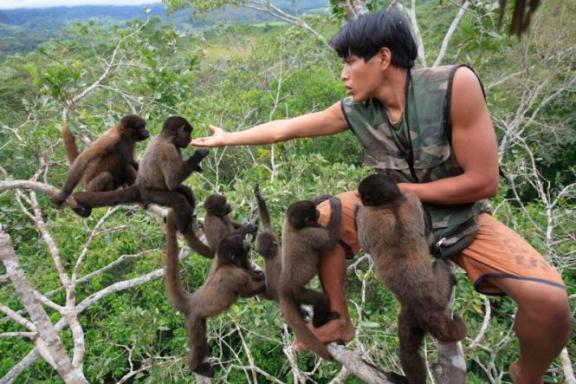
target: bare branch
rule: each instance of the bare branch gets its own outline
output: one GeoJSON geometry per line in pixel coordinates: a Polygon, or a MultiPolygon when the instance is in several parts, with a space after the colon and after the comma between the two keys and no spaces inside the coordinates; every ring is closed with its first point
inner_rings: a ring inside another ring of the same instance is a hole
{"type": "Polygon", "coordinates": [[[65,383],[82,383],[87,382],[81,370],[75,369],[66,353],[64,346],[55,327],[41,305],[37,302],[34,294],[34,290],[28,282],[11,245],[10,237],[0,229],[0,257],[6,268],[7,273],[10,277],[13,283],[17,293],[37,330],[39,335],[38,341],[42,340],[42,344],[36,343],[40,352],[45,347],[47,354],[44,356],[49,357],[47,361],[53,360],[53,366],[61,376],[65,383]]]}
{"type": "Polygon", "coordinates": [[[441,64],[444,57],[448,48],[449,43],[452,37],[470,4],[470,0],[464,0],[456,16],[453,20],[443,40],[438,56],[434,62],[433,67],[437,67],[441,64]]]}

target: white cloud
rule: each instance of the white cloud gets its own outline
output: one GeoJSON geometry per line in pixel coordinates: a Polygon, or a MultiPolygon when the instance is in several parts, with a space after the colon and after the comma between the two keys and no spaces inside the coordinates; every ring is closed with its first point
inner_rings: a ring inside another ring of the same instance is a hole
{"type": "Polygon", "coordinates": [[[161,2],[158,0],[0,0],[0,9],[30,8],[44,8],[56,6],[65,6],[88,5],[137,5],[155,3],[161,2]]]}

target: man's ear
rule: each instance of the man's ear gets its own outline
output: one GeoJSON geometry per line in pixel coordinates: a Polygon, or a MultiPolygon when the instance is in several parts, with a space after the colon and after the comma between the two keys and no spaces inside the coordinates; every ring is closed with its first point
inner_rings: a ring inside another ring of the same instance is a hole
{"type": "Polygon", "coordinates": [[[386,69],[390,66],[392,58],[392,53],[388,47],[381,47],[377,54],[379,59],[381,63],[382,69],[386,69]]]}

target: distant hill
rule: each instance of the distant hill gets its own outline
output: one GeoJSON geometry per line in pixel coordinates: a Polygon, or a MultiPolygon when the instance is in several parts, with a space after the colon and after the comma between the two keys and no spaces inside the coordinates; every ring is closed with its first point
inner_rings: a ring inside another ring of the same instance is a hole
{"type": "MultiPolygon", "coordinates": [[[[94,20],[103,24],[120,24],[136,18],[143,19],[152,16],[158,16],[166,22],[172,23],[183,28],[196,28],[208,26],[223,21],[243,23],[250,23],[273,19],[272,17],[260,12],[243,8],[231,7],[213,12],[201,19],[194,18],[192,10],[183,10],[170,15],[166,14],[164,5],[159,3],[136,6],[82,6],[42,8],[27,8],[7,10],[0,10],[0,61],[9,54],[29,52],[33,50],[41,43],[57,36],[60,30],[70,22],[94,20]],[[149,9],[149,13],[144,12],[145,8],[149,9]]],[[[303,0],[296,2],[296,8],[293,0],[277,0],[272,3],[285,10],[303,12],[329,7],[329,0],[303,0]]]]}

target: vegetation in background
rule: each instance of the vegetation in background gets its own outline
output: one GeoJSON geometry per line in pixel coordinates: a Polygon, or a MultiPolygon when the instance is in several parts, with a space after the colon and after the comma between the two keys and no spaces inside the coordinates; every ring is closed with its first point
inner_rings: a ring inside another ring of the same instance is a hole
{"type": "MultiPolygon", "coordinates": [[[[72,271],[80,257],[78,277],[89,276],[75,287],[76,303],[90,300],[96,292],[109,292],[78,315],[86,346],[83,371],[89,382],[118,382],[177,383],[194,382],[186,367],[186,339],[182,318],[167,301],[161,274],[164,239],[162,220],[138,206],[96,210],[89,219],[81,219],[68,209],[56,210],[46,196],[21,189],[5,190],[1,186],[18,179],[61,186],[68,168],[60,136],[61,125],[68,121],[77,137],[89,142],[127,113],[137,113],[146,118],[154,135],[168,115],[181,114],[194,123],[196,136],[208,135],[208,123],[236,131],[264,121],[289,117],[327,107],[346,95],[339,79],[341,63],[325,44],[304,28],[275,21],[246,24],[224,23],[202,30],[182,29],[152,18],[114,26],[88,22],[69,25],[58,38],[41,43],[34,51],[6,57],[0,67],[0,229],[10,234],[16,255],[32,286],[59,306],[67,302],[53,261],[57,255],[67,271],[72,271]],[[53,239],[58,255],[46,245],[46,233],[53,239]]],[[[574,141],[576,137],[576,25],[571,18],[576,12],[576,1],[544,2],[536,15],[530,33],[519,41],[496,29],[496,9],[491,2],[478,2],[469,7],[451,40],[442,63],[470,63],[484,82],[488,103],[499,138],[501,167],[506,176],[493,203],[495,215],[520,233],[561,271],[574,304],[576,259],[576,178],[574,141]]],[[[329,192],[334,194],[349,190],[370,170],[362,167],[362,151],[351,132],[332,137],[302,140],[268,146],[211,149],[203,175],[194,175],[187,181],[200,201],[215,191],[224,193],[233,204],[236,219],[247,220],[255,215],[254,184],[259,183],[270,207],[276,230],[280,230],[283,212],[291,202],[329,192]]],[[[311,354],[294,355],[289,348],[292,341],[275,303],[255,298],[239,300],[230,311],[209,324],[209,336],[217,362],[218,378],[223,382],[293,383],[296,377],[307,377],[311,382],[328,383],[341,371],[338,363],[319,363],[311,354]]],[[[518,347],[511,330],[515,308],[508,298],[487,298],[476,293],[460,271],[455,310],[466,320],[470,335],[464,342],[470,383],[510,383],[506,369],[518,356],[518,347]]],[[[378,281],[368,258],[358,255],[349,266],[347,293],[358,337],[348,346],[362,352],[368,360],[385,369],[399,371],[396,329],[397,303],[378,281]]],[[[415,11],[426,51],[424,57],[429,65],[440,55],[443,38],[459,9],[449,2],[421,1],[415,11]]],[[[7,316],[0,318],[0,377],[10,374],[35,346],[23,333],[27,329],[7,316]]],[[[40,357],[19,372],[16,382],[60,382],[57,372],[40,357]]],[[[194,254],[181,262],[186,287],[191,290],[202,284],[210,262],[194,254]]],[[[333,15],[304,15],[304,21],[327,40],[341,24],[344,10],[336,7],[333,15]]],[[[0,266],[0,304],[16,312],[23,308],[18,296],[0,266]]],[[[565,378],[564,362],[558,359],[547,373],[546,382],[562,383],[565,378]]],[[[71,352],[75,335],[66,327],[61,333],[65,348],[71,352]]],[[[44,307],[54,324],[62,317],[55,306],[44,307]]],[[[424,346],[429,364],[436,358],[432,340],[424,346]]],[[[568,344],[568,356],[576,357],[576,345],[568,344]]],[[[370,2],[370,7],[381,7],[384,2],[370,2]]],[[[360,382],[349,376],[345,383],[360,382]]],[[[199,203],[198,218],[204,215],[199,203]]]]}

